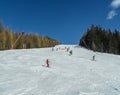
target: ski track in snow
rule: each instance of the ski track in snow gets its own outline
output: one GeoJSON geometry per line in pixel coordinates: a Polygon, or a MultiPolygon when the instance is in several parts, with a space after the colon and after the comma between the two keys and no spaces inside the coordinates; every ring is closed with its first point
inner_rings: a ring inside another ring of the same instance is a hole
{"type": "Polygon", "coordinates": [[[12,50],[0,51],[0,95],[120,95],[120,56],[118,55],[94,52],[91,51],[75,45],[59,45],[55,47],[53,52],[51,48],[29,49],[16,50],[12,50]],[[56,51],[56,48],[66,48],[64,47],[69,47],[73,51],[73,55],[69,56],[69,53],[64,50],[59,49],[61,50],[56,51]],[[45,63],[47,58],[49,59],[50,64],[50,68],[47,68],[45,63]],[[92,56],[95,55],[95,61],[92,61],[92,56]]]}

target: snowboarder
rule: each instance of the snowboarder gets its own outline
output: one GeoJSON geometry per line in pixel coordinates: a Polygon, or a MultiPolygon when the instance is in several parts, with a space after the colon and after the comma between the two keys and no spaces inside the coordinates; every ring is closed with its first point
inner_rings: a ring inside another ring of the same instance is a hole
{"type": "Polygon", "coordinates": [[[49,68],[49,61],[50,60],[46,59],[46,65],[48,66],[45,66],[49,68]]]}

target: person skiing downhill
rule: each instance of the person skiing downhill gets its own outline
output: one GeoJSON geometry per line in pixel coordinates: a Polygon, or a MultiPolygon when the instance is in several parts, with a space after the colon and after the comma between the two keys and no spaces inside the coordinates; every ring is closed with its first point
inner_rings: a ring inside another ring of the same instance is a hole
{"type": "Polygon", "coordinates": [[[72,53],[72,50],[70,50],[69,54],[71,57],[72,53]]]}
{"type": "Polygon", "coordinates": [[[93,55],[93,61],[95,61],[95,55],[93,55]]]}
{"type": "Polygon", "coordinates": [[[47,58],[46,63],[47,66],[45,66],[49,68],[49,60],[47,58]]]}
{"type": "Polygon", "coordinates": [[[52,47],[52,51],[54,51],[54,47],[52,47]]]}

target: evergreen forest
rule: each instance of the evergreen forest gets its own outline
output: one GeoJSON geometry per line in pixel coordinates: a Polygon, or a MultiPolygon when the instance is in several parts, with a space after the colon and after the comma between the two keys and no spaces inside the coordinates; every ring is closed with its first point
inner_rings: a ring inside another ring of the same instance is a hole
{"type": "Polygon", "coordinates": [[[87,31],[80,40],[79,45],[84,47],[88,49],[90,49],[94,51],[109,53],[116,54],[120,54],[120,32],[117,30],[112,31],[109,29],[103,29],[99,26],[91,25],[90,29],[87,30],[87,31]]]}

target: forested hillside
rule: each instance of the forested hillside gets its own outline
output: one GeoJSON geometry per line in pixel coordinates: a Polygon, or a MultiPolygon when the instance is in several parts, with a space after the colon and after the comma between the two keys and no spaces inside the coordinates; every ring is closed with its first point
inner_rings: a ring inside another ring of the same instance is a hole
{"type": "Polygon", "coordinates": [[[103,30],[100,26],[96,26],[92,25],[83,36],[80,40],[79,46],[80,45],[89,49],[96,51],[110,53],[116,54],[120,54],[120,32],[117,30],[116,30],[112,32],[109,28],[108,30],[104,29],[103,30]]]}
{"type": "Polygon", "coordinates": [[[27,48],[36,48],[49,47],[59,44],[60,44],[60,42],[56,40],[46,36],[46,37],[39,36],[38,34],[34,34],[32,33],[26,34],[22,32],[14,32],[10,29],[5,29],[0,21],[0,50],[3,50],[13,48],[18,49],[25,48],[29,49],[27,48]]]}

